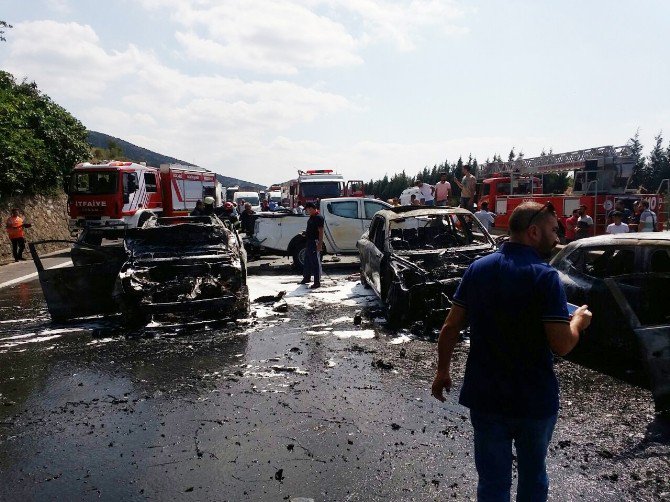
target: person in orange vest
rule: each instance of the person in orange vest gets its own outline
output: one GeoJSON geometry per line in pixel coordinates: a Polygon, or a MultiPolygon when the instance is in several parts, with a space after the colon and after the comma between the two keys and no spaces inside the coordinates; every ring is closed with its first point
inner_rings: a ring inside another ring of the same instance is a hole
{"type": "Polygon", "coordinates": [[[25,248],[25,243],[24,228],[27,228],[31,225],[24,223],[24,219],[20,216],[20,212],[18,208],[13,208],[11,211],[11,215],[6,222],[6,229],[10,240],[12,244],[12,252],[15,263],[21,260],[25,260],[22,255],[25,248]]]}

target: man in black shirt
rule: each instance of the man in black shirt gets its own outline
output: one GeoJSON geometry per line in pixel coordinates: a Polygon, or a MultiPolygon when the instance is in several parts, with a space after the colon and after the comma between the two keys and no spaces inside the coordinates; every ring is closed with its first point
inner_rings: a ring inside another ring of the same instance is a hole
{"type": "Polygon", "coordinates": [[[324,218],[320,214],[316,206],[312,201],[305,204],[305,211],[309,216],[305,234],[307,242],[306,241],[305,259],[302,284],[307,284],[313,275],[315,281],[309,289],[315,289],[320,287],[321,270],[320,254],[322,250],[324,231],[324,218]]]}

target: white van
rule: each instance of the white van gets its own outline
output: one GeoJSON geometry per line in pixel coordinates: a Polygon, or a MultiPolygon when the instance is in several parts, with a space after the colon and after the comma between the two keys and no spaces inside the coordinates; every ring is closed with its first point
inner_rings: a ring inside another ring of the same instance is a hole
{"type": "Polygon", "coordinates": [[[260,211],[260,198],[258,192],[248,192],[236,191],[233,196],[233,203],[237,205],[239,200],[243,199],[246,202],[250,203],[253,211],[260,211]]]}
{"type": "Polygon", "coordinates": [[[420,203],[422,196],[420,189],[417,187],[410,187],[403,190],[399,198],[401,205],[411,205],[411,196],[415,194],[417,199],[420,203]]]}

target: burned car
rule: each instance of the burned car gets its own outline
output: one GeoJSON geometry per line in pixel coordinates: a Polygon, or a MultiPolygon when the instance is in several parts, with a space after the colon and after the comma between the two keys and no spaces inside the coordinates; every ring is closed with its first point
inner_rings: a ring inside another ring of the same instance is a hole
{"type": "Polygon", "coordinates": [[[494,251],[495,245],[491,237],[470,211],[462,208],[401,206],[376,213],[368,230],[357,243],[360,257],[362,284],[370,286],[386,305],[388,322],[395,325],[418,320],[425,321],[428,326],[440,325],[443,321],[457,287],[465,271],[473,261],[494,251]]]}
{"type": "Polygon", "coordinates": [[[245,316],[249,309],[249,296],[246,281],[246,253],[238,234],[215,216],[177,217],[152,218],[140,228],[128,231],[124,243],[128,257],[118,275],[114,295],[128,323],[135,324],[146,323],[153,314],[187,314],[197,319],[210,319],[245,316]]]}
{"type": "Polygon", "coordinates": [[[593,313],[592,322],[576,348],[578,353],[621,356],[642,361],[650,375],[652,391],[657,408],[667,410],[670,406],[670,304],[666,298],[670,288],[670,232],[651,232],[600,236],[578,240],[566,246],[550,262],[558,271],[569,302],[578,305],[587,304],[593,313]]]}

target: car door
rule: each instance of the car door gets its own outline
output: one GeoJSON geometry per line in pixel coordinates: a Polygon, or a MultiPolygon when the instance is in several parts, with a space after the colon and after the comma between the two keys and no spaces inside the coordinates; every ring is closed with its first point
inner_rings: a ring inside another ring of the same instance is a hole
{"type": "Polygon", "coordinates": [[[359,200],[334,200],[327,203],[325,208],[328,214],[325,215],[327,236],[332,248],[333,252],[356,252],[356,243],[364,232],[363,225],[363,220],[360,215],[359,200]]]}
{"type": "Polygon", "coordinates": [[[368,229],[372,220],[374,216],[378,211],[390,208],[390,204],[380,201],[363,199],[359,202],[364,206],[362,212],[363,218],[362,226],[364,232],[368,229]]]}
{"type": "Polygon", "coordinates": [[[382,260],[384,256],[384,247],[386,240],[386,221],[381,215],[374,218],[370,228],[366,254],[367,260],[364,270],[367,282],[381,298],[381,270],[382,260]]]}
{"type": "MultiPolygon", "coordinates": [[[[595,245],[580,247],[565,258],[558,271],[569,276],[563,283],[568,302],[578,305],[587,304],[593,315],[592,322],[582,344],[602,348],[623,348],[630,344],[631,340],[627,321],[624,314],[619,308],[610,288],[604,279],[614,279],[634,273],[637,267],[636,248],[629,246],[624,247],[595,245]]],[[[623,294],[633,307],[638,300],[640,291],[636,286],[618,283],[623,294]]]]}

